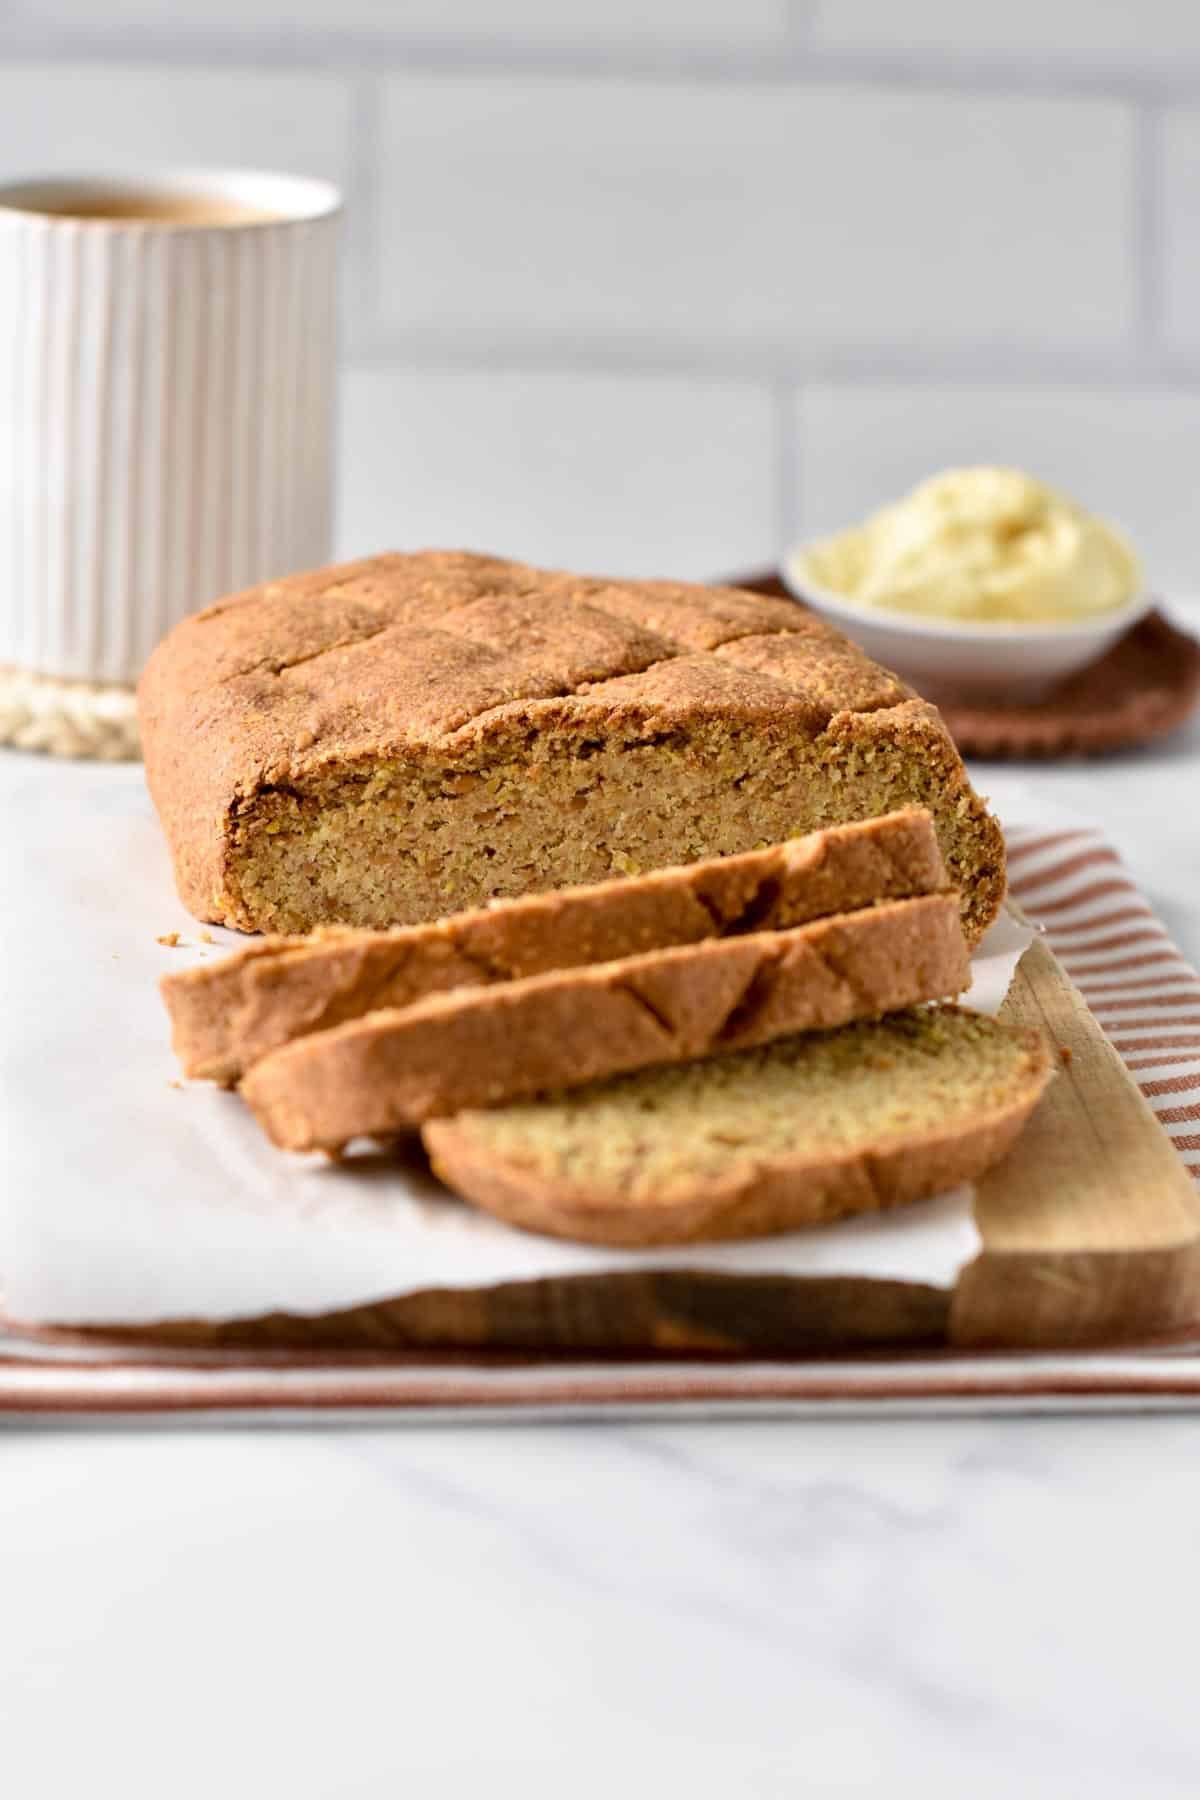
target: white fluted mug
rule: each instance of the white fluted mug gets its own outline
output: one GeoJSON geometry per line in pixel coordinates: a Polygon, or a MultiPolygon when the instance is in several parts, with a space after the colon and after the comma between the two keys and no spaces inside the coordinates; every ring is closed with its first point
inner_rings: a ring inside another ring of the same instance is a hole
{"type": "Polygon", "coordinates": [[[176,621],[217,597],[330,558],[338,191],[326,182],[284,175],[175,171],[166,174],[29,180],[0,187],[0,740],[69,754],[136,755],[132,687],[151,648],[176,621]]]}

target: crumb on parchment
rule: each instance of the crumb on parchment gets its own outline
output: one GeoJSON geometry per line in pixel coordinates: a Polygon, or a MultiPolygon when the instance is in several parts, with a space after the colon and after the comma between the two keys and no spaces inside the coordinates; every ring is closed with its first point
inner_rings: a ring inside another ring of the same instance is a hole
{"type": "Polygon", "coordinates": [[[199,934],[199,942],[203,944],[212,945],[215,941],[211,933],[206,930],[201,930],[199,934]]]}
{"type": "Polygon", "coordinates": [[[160,945],[168,947],[177,947],[180,943],[180,934],[176,931],[172,931],[158,936],[155,941],[160,945]]]}

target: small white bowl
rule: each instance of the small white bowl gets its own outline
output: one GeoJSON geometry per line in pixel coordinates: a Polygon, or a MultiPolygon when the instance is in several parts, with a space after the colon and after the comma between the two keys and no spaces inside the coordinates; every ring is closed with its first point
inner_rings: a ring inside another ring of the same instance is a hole
{"type": "Polygon", "coordinates": [[[798,574],[794,563],[801,549],[785,557],[781,573],[790,592],[849,636],[874,660],[908,680],[926,698],[1035,704],[1066,678],[1099,659],[1126,632],[1150,611],[1153,595],[1141,592],[1121,607],[1072,623],[1037,626],[1015,623],[953,621],[887,611],[814,586],[798,574]]]}

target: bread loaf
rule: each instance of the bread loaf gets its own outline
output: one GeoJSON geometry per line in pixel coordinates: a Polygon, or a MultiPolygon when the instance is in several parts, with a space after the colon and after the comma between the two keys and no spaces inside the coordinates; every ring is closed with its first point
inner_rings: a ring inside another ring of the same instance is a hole
{"type": "Polygon", "coordinates": [[[181,897],[196,916],[253,931],[298,933],[327,923],[373,928],[428,921],[487,901],[744,852],[820,828],[916,805],[929,807],[972,942],[996,914],[1005,888],[1001,833],[970,785],[937,712],[797,603],[728,589],[571,576],[463,552],[382,556],[270,584],[213,605],[177,626],[150,658],[140,686],[139,709],[148,781],[168,838],[181,897]]]}

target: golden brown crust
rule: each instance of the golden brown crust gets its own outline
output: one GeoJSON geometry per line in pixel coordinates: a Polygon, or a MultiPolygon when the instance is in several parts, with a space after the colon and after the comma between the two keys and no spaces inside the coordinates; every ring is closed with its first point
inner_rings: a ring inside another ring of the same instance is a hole
{"type": "Polygon", "coordinates": [[[544,571],[462,552],[379,557],[277,583],[216,604],[178,626],[150,658],[138,694],[148,779],[171,849],[181,895],[194,914],[248,929],[300,929],[324,922],[385,924],[425,920],[452,905],[609,876],[623,868],[620,830],[652,818],[634,860],[643,868],[741,850],[821,824],[877,815],[907,802],[930,803],[973,939],[996,913],[1004,890],[1000,833],[971,788],[937,713],[792,601],[666,582],[622,583],[544,571]],[[424,868],[430,833],[420,809],[434,793],[453,839],[460,783],[526,767],[543,782],[545,821],[566,809],[570,828],[557,845],[539,824],[533,854],[504,859],[522,824],[519,807],[500,807],[449,883],[424,868]],[[605,812],[616,779],[587,782],[585,763],[599,751],[638,759],[625,802],[605,812]],[[285,897],[259,875],[276,839],[285,871],[298,853],[307,858],[303,876],[285,897]],[[381,805],[380,778],[389,810],[380,840],[395,856],[364,850],[361,826],[381,805]],[[357,854],[371,867],[379,892],[348,895],[343,865],[357,854]],[[655,809],[676,780],[680,805],[664,820],[655,809]],[[603,857],[579,854],[606,834],[603,857]]]}
{"type": "Polygon", "coordinates": [[[781,932],[758,932],[429,998],[403,1010],[386,1010],[281,1047],[254,1064],[240,1089],[268,1135],[282,1148],[338,1150],[356,1136],[392,1136],[438,1117],[657,1064],[682,1062],[804,1030],[820,1030],[964,991],[970,980],[956,897],[943,894],[890,903],[781,932]]]}
{"type": "Polygon", "coordinates": [[[821,832],[762,850],[615,881],[514,900],[431,924],[386,932],[330,931],[307,938],[266,938],[216,963],[166,975],[160,985],[171,1018],[173,1047],[187,1075],[233,1083],[261,1056],[295,1038],[332,1027],[380,1008],[408,1006],[430,994],[609,961],[658,949],[757,930],[780,930],[883,901],[944,890],[946,874],[928,811],[912,810],[821,832]]]}
{"type": "Polygon", "coordinates": [[[529,1166],[497,1155],[495,1145],[478,1142],[470,1114],[428,1123],[421,1132],[437,1175],[460,1195],[508,1223],[532,1232],[613,1247],[645,1248],[770,1235],[914,1202],[977,1179],[1009,1151],[1054,1073],[1048,1048],[1038,1034],[997,1026],[1023,1042],[1025,1063],[1020,1093],[964,1121],[939,1126],[869,1148],[815,1155],[798,1146],[794,1153],[750,1163],[743,1158],[724,1180],[700,1180],[659,1200],[625,1194],[600,1182],[551,1180],[529,1166]]]}

